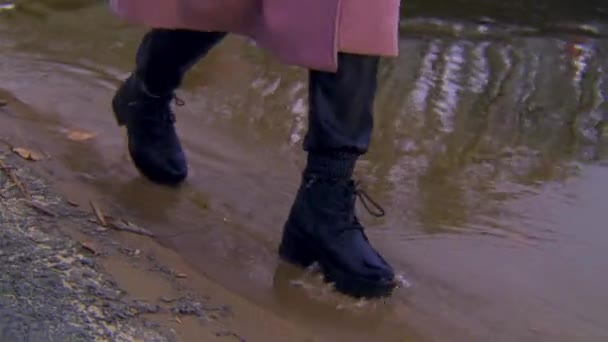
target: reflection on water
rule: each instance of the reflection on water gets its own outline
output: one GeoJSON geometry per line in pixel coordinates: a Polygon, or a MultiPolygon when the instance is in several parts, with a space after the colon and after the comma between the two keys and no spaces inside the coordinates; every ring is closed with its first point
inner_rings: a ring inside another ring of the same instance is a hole
{"type": "MultiPolygon", "coordinates": [[[[410,205],[420,206],[419,213],[424,217],[432,218],[436,228],[442,224],[459,226],[479,215],[495,216],[501,201],[534,191],[535,186],[551,181],[562,180],[576,172],[577,163],[602,159],[601,129],[605,103],[601,90],[606,77],[599,64],[605,60],[605,45],[594,39],[575,43],[581,48],[572,48],[569,43],[559,39],[531,39],[515,42],[485,42],[477,44],[464,40],[451,40],[409,43],[404,41],[404,48],[413,47],[425,54],[417,66],[393,66],[393,73],[388,75],[383,87],[396,89],[395,75],[414,69],[419,70],[413,88],[399,106],[382,108],[381,115],[397,119],[398,128],[389,140],[380,135],[375,142],[378,148],[386,149],[388,144],[398,152],[390,162],[393,166],[375,179],[390,179],[394,185],[415,178],[421,200],[411,200],[410,205]],[[591,51],[588,58],[580,57],[579,50],[591,51]]],[[[387,162],[379,159],[376,164],[387,162]]]]}
{"type": "Polygon", "coordinates": [[[400,58],[383,61],[373,146],[361,162],[358,174],[390,213],[384,222],[365,218],[371,238],[414,283],[414,288],[396,294],[387,312],[372,311],[373,325],[296,299],[290,289],[277,284],[275,249],[303,161],[300,146],[306,127],[306,72],[283,65],[239,38],[228,39],[190,72],[181,92],[188,106],[179,108],[178,128],[186,146],[193,172],[186,186],[178,190],[159,188],[139,179],[126,158],[122,138],[109,113],[109,100],[115,87],[130,69],[141,30],[127,26],[113,18],[99,1],[16,1],[17,8],[0,12],[0,86],[33,108],[16,123],[3,121],[2,136],[11,134],[49,151],[55,162],[46,166],[61,185],[76,182],[78,191],[103,198],[110,208],[135,218],[213,279],[262,305],[280,310],[275,297],[289,300],[293,320],[311,327],[330,340],[414,340],[412,328],[430,339],[458,341],[600,341],[608,337],[608,302],[603,289],[608,275],[604,252],[607,246],[604,209],[607,198],[608,109],[606,100],[608,57],[607,25],[600,20],[606,11],[595,1],[585,1],[586,6],[568,7],[570,3],[508,1],[413,1],[404,3],[400,58]],[[99,136],[88,145],[65,141],[60,131],[67,126],[96,131],[99,136]]]}

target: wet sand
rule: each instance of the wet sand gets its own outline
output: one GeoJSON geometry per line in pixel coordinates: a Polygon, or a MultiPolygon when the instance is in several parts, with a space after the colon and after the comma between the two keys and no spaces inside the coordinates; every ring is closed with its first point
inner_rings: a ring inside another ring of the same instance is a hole
{"type": "MultiPolygon", "coordinates": [[[[91,206],[91,200],[109,223],[115,213],[104,209],[91,198],[84,203],[56,191],[47,173],[36,164],[45,163],[36,156],[29,160],[15,152],[20,148],[37,151],[19,144],[19,139],[4,136],[0,148],[0,194],[2,201],[0,208],[0,224],[2,231],[0,250],[0,290],[0,340],[15,341],[43,341],[51,339],[66,341],[90,341],[94,340],[121,341],[312,341],[313,335],[234,294],[196,272],[180,256],[156,243],[152,238],[129,231],[121,231],[102,225],[91,206]]],[[[1,95],[0,121],[5,128],[8,123],[5,116],[20,116],[12,102],[1,95]]]]}

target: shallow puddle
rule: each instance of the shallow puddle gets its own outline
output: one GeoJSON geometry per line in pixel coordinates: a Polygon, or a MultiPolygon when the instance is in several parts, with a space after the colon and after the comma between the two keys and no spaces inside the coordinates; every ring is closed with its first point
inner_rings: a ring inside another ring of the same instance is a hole
{"type": "Polygon", "coordinates": [[[592,3],[570,13],[562,7],[543,12],[543,1],[533,6],[507,5],[503,8],[487,1],[438,6],[436,1],[413,1],[404,8],[400,58],[383,62],[373,145],[357,173],[389,213],[383,222],[362,215],[372,241],[414,286],[399,291],[388,303],[359,303],[330,294],[312,278],[279,265],[275,254],[281,230],[298,183],[303,157],[300,146],[306,127],[306,72],[281,64],[243,39],[231,36],[192,70],[179,94],[187,104],[178,108],[178,128],[188,154],[192,176],[179,190],[161,188],[141,179],[128,160],[121,130],[116,127],[108,106],[114,90],[129,71],[141,32],[117,21],[99,1],[51,1],[24,1],[0,11],[0,96],[24,108],[17,117],[3,117],[0,133],[52,157],[41,164],[76,202],[95,197],[110,209],[125,214],[159,235],[159,241],[179,252],[202,273],[232,291],[303,326],[325,340],[376,341],[434,340],[449,341],[598,341],[608,339],[608,299],[603,288],[608,280],[606,214],[607,190],[608,106],[606,102],[608,57],[607,25],[597,20],[606,12],[592,3]],[[91,139],[70,139],[67,135],[75,130],[94,133],[91,139]]]}

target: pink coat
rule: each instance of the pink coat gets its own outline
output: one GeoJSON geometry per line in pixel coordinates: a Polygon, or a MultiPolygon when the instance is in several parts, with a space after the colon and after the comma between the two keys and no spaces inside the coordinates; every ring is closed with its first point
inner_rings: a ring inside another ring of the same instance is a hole
{"type": "Polygon", "coordinates": [[[180,28],[207,31],[223,31],[242,35],[252,38],[261,46],[267,49],[284,62],[318,70],[333,71],[337,70],[337,51],[359,54],[392,57],[398,55],[398,29],[400,0],[110,0],[111,7],[121,17],[131,23],[158,28],[180,28]]]}

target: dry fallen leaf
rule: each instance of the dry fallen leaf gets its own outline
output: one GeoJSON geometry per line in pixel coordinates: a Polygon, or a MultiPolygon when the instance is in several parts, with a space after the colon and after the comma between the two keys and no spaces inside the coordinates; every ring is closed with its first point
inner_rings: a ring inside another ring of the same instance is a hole
{"type": "Polygon", "coordinates": [[[67,134],[67,137],[69,140],[82,142],[83,141],[89,140],[95,137],[96,135],[95,133],[86,131],[78,130],[69,130],[67,134]]]}
{"type": "Polygon", "coordinates": [[[12,148],[12,151],[17,154],[21,157],[26,160],[35,161],[43,160],[44,156],[40,153],[26,148],[19,147],[16,147],[12,148]]]}
{"type": "Polygon", "coordinates": [[[81,246],[85,249],[91,252],[96,255],[98,254],[97,248],[92,242],[88,241],[85,241],[81,243],[81,246]]]}

